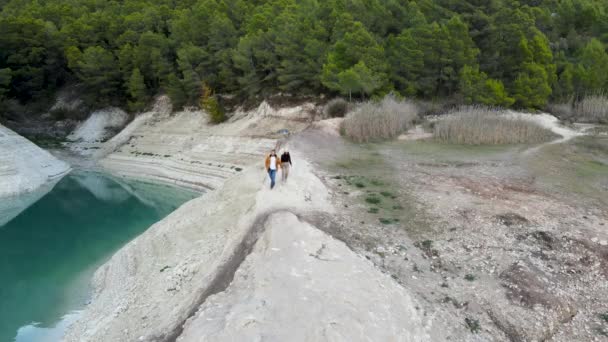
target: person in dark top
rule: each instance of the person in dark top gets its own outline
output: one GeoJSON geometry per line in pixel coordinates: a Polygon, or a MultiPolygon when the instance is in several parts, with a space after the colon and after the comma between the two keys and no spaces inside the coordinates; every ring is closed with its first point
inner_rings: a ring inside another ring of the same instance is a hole
{"type": "Polygon", "coordinates": [[[288,150],[286,149],[281,156],[281,161],[282,181],[284,182],[286,181],[289,175],[290,169],[292,166],[292,162],[290,154],[288,150]]]}

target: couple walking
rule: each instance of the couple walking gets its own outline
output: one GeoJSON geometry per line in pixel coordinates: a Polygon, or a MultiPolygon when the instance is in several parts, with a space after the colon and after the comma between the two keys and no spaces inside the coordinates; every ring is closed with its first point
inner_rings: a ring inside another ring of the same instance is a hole
{"type": "Polygon", "coordinates": [[[274,149],[270,153],[266,158],[265,163],[265,168],[269,175],[271,182],[270,186],[272,190],[275,185],[275,180],[277,171],[281,168],[282,174],[282,180],[285,181],[287,180],[292,163],[289,151],[285,150],[279,159],[274,149]]]}

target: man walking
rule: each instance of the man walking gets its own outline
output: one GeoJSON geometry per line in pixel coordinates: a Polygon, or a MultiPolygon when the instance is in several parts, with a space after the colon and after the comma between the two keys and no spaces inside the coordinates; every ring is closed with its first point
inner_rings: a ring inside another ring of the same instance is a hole
{"type": "Polygon", "coordinates": [[[281,156],[281,161],[282,181],[284,182],[286,181],[289,175],[290,169],[292,167],[292,163],[289,151],[286,148],[281,156]]]}
{"type": "Polygon", "coordinates": [[[270,188],[273,189],[275,185],[275,181],[276,175],[278,169],[281,165],[281,161],[280,160],[277,156],[275,150],[273,149],[270,154],[266,157],[265,163],[265,167],[269,175],[271,182],[270,188]]]}

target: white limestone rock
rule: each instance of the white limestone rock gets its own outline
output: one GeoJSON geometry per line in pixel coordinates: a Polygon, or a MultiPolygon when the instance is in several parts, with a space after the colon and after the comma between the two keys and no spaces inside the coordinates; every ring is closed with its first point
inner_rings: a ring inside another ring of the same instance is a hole
{"type": "Polygon", "coordinates": [[[307,127],[316,107],[312,104],[286,108],[274,109],[264,102],[256,109],[249,111],[236,111],[229,121],[218,125],[210,125],[206,112],[195,110],[184,110],[169,116],[166,111],[170,108],[166,98],[160,97],[153,109],[149,112],[138,115],[123,131],[107,142],[93,155],[100,160],[98,164],[114,175],[179,185],[202,191],[217,189],[228,179],[244,170],[247,166],[257,162],[261,167],[265,155],[276,146],[276,139],[284,137],[281,132],[299,132],[307,127]]]}
{"type": "Polygon", "coordinates": [[[33,191],[66,175],[70,170],[70,166],[64,162],[57,159],[49,153],[4,126],[0,125],[0,198],[9,196],[13,196],[33,191]]]}
{"type": "Polygon", "coordinates": [[[429,341],[430,339],[414,302],[407,291],[388,276],[382,273],[369,261],[357,255],[344,244],[305,222],[301,222],[294,214],[286,211],[271,215],[265,226],[265,231],[258,241],[252,253],[240,267],[228,290],[208,298],[195,317],[188,321],[178,342],[212,341],[429,341]]]}
{"type": "Polygon", "coordinates": [[[68,146],[71,151],[84,156],[90,156],[100,149],[103,143],[121,130],[127,123],[129,119],[129,115],[124,111],[118,108],[112,107],[96,111],[91,114],[88,119],[83,122],[67,137],[71,142],[68,146]]]}

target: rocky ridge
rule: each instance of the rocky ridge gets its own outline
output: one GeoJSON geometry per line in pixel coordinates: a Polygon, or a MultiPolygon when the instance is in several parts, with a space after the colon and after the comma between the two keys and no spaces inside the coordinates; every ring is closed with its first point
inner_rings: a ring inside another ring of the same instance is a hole
{"type": "Polygon", "coordinates": [[[245,167],[256,161],[262,163],[261,158],[273,148],[278,140],[307,127],[317,109],[315,105],[311,104],[279,109],[274,109],[265,102],[255,109],[250,111],[237,110],[228,122],[218,125],[209,125],[207,113],[196,110],[186,110],[171,114],[170,100],[162,96],[157,102],[153,110],[139,115],[124,130],[102,146],[95,154],[103,168],[114,174],[127,177],[139,178],[175,184],[199,190],[218,189],[226,179],[243,171],[245,167]]]}

